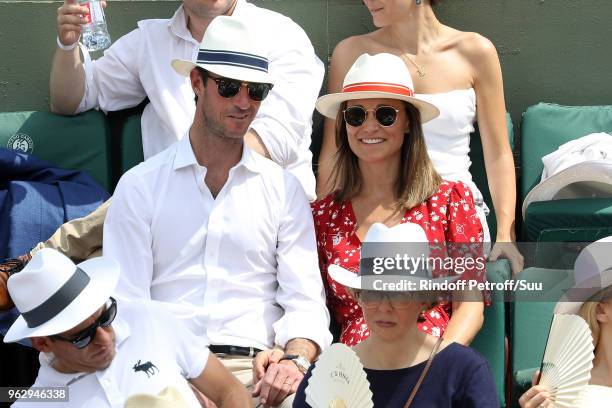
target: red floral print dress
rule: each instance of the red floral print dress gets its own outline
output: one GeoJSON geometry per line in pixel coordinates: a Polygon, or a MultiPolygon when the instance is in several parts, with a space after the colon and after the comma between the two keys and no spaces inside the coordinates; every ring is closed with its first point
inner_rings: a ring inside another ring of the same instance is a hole
{"type": "MultiPolygon", "coordinates": [[[[327,266],[333,263],[358,274],[359,267],[361,242],[356,234],[356,218],[350,201],[336,202],[332,194],[313,203],[312,208],[315,226],[321,274],[325,286],[328,305],[331,313],[341,327],[340,342],[352,346],[357,344],[369,336],[370,332],[365,322],[360,306],[347,292],[343,286],[335,281],[328,275],[327,266]]],[[[421,204],[407,211],[401,221],[419,224],[424,230],[430,242],[468,242],[481,243],[483,239],[482,227],[474,207],[474,201],[470,190],[464,183],[443,181],[438,192],[421,204]]],[[[450,319],[452,305],[448,302],[441,302],[429,310],[424,312],[418,324],[422,331],[438,337],[443,334],[450,319]]]]}

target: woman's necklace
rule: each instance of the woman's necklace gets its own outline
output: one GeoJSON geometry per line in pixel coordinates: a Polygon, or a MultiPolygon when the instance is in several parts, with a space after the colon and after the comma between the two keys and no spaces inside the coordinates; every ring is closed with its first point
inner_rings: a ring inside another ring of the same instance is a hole
{"type": "Polygon", "coordinates": [[[419,66],[415,61],[406,54],[400,54],[400,58],[411,63],[417,70],[417,75],[418,73],[419,78],[424,78],[426,75],[426,73],[423,66],[419,66]]]}
{"type": "MultiPolygon", "coordinates": [[[[392,37],[394,48],[398,50],[401,59],[408,62],[416,68],[419,78],[424,78],[426,75],[425,67],[422,65],[418,65],[415,60],[406,53],[403,52],[399,45],[400,43],[393,33],[392,37]]],[[[439,36],[440,27],[440,23],[437,21],[436,30],[436,37],[439,36]]]]}

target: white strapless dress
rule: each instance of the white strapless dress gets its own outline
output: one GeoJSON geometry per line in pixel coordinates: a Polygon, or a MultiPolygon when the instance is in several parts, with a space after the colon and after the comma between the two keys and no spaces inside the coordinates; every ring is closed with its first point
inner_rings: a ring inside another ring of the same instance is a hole
{"type": "Polygon", "coordinates": [[[489,209],[484,202],[481,193],[474,183],[469,169],[471,165],[469,154],[470,135],[474,130],[474,125],[476,118],[476,97],[474,89],[454,90],[449,92],[432,94],[417,94],[417,97],[433,104],[439,108],[441,116],[423,125],[425,139],[430,157],[437,171],[443,179],[451,181],[461,181],[470,187],[474,195],[477,212],[483,225],[485,242],[490,242],[490,236],[486,219],[489,209]]]}

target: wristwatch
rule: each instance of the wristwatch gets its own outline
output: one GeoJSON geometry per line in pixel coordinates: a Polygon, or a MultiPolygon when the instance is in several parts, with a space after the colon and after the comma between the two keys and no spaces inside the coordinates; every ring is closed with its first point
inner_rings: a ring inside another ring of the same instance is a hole
{"type": "Polygon", "coordinates": [[[301,373],[304,374],[307,372],[311,364],[309,360],[303,356],[296,354],[284,354],[282,358],[278,362],[285,360],[291,360],[298,368],[301,373]]]}

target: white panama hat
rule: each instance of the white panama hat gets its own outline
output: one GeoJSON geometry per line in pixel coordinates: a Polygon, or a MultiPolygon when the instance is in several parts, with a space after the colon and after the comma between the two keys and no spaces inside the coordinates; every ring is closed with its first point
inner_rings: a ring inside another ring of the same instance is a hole
{"type": "Polygon", "coordinates": [[[329,118],[336,119],[340,106],[344,101],[358,99],[387,98],[401,100],[412,104],[420,111],[422,124],[439,116],[439,109],[430,103],[415,97],[412,78],[408,69],[402,59],[395,55],[384,53],[372,55],[366,53],[359,56],[345,76],[341,92],[325,95],[319,98],[316,103],[316,109],[323,115],[329,118]]]}
{"type": "Polygon", "coordinates": [[[119,265],[112,259],[101,257],[90,259],[76,265],[67,257],[53,249],[45,248],[36,253],[22,271],[11,276],[8,281],[8,290],[15,305],[21,314],[9,329],[4,338],[4,342],[14,342],[24,338],[53,335],[72,329],[95,313],[110,297],[116,285],[119,275],[119,265]]]}
{"type": "Polygon", "coordinates": [[[192,69],[198,66],[206,70],[223,77],[249,82],[274,84],[268,72],[269,64],[267,53],[255,27],[237,16],[218,16],[212,20],[204,34],[195,62],[177,59],[173,60],[171,64],[175,71],[184,76],[189,76],[192,69]]]}
{"type": "Polygon", "coordinates": [[[540,183],[536,186],[527,194],[522,207],[523,217],[525,216],[527,209],[531,203],[550,200],[576,198],[607,197],[612,197],[612,161],[608,160],[596,160],[592,161],[587,161],[573,165],[553,175],[540,183]]]}
{"type": "MultiPolygon", "coordinates": [[[[430,254],[430,244],[422,227],[414,223],[403,223],[390,227],[380,223],[374,223],[368,231],[362,245],[360,268],[359,273],[355,273],[335,264],[329,265],[328,272],[333,280],[349,288],[388,291],[387,289],[379,289],[373,282],[381,279],[387,282],[412,281],[416,283],[424,280],[436,282],[453,281],[459,279],[458,275],[437,278],[433,278],[431,269],[427,265],[423,265],[419,268],[411,272],[399,274],[373,274],[367,270],[370,259],[375,257],[392,258],[397,255],[398,249],[410,258],[419,259],[427,259],[430,254]],[[368,244],[376,244],[371,246],[368,244]]],[[[407,289],[396,289],[400,291],[407,291],[407,289]]]]}
{"type": "Polygon", "coordinates": [[[580,253],[576,259],[574,266],[574,284],[560,299],[555,308],[555,314],[578,314],[583,303],[603,289],[612,285],[612,235],[594,242],[585,247],[580,253]],[[577,297],[584,299],[583,301],[571,301],[577,297]]]}

